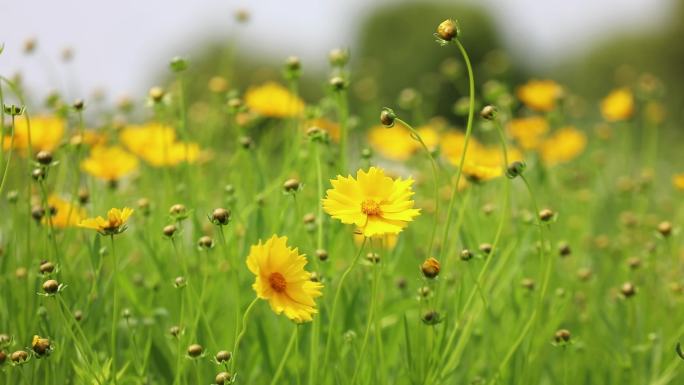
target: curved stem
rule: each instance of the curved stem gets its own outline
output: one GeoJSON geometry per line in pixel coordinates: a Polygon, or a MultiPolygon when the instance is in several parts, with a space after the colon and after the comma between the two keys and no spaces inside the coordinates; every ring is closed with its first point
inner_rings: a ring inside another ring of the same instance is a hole
{"type": "Polygon", "coordinates": [[[240,332],[235,340],[231,362],[231,372],[235,373],[236,364],[236,360],[240,342],[245,334],[247,328],[247,324],[249,316],[255,305],[258,301],[259,297],[255,297],[248,307],[243,315],[242,323],[242,327],[240,332]]]}
{"type": "Polygon", "coordinates": [[[117,335],[118,327],[117,323],[118,319],[118,309],[119,305],[118,296],[118,260],[115,248],[114,235],[110,235],[111,245],[113,267],[113,274],[112,278],[113,284],[113,296],[112,319],[110,342],[112,366],[112,371],[113,381],[115,385],[118,383],[117,372],[117,335]]]}
{"type": "MultiPolygon", "coordinates": [[[[462,171],[472,130],[473,118],[474,114],[475,96],[474,77],[470,60],[466,51],[458,39],[455,39],[456,44],[466,64],[469,82],[469,102],[468,115],[464,143],[454,184],[453,183],[452,192],[448,206],[445,227],[442,239],[442,243],[446,244],[449,234],[452,213],[458,190],[458,186],[462,175],[462,171]]],[[[445,248],[441,248],[443,253],[445,248]]]]}
{"type": "Polygon", "coordinates": [[[323,368],[327,368],[332,342],[332,338],[334,334],[335,324],[334,324],[338,307],[339,300],[343,285],[347,277],[356,265],[367,241],[367,238],[364,238],[362,245],[361,245],[357,254],[350,265],[344,272],[341,277],[335,293],[331,315],[330,321],[329,333],[326,341],[326,345],[323,363],[323,368]]]}
{"type": "Polygon", "coordinates": [[[360,369],[364,361],[366,349],[370,333],[371,326],[374,322],[376,317],[376,309],[379,279],[379,267],[380,261],[375,261],[373,268],[373,281],[371,299],[369,307],[369,313],[361,348],[350,384],[355,385],[357,377],[360,372],[360,369]]]}
{"type": "Polygon", "coordinates": [[[428,246],[426,257],[432,257],[432,251],[436,234],[440,209],[439,182],[439,177],[437,164],[431,152],[417,131],[409,124],[401,119],[397,118],[395,120],[407,127],[410,131],[413,138],[419,142],[425,151],[427,156],[430,161],[433,180],[433,190],[435,205],[435,211],[434,215],[435,217],[431,232],[430,239],[428,246]]]}

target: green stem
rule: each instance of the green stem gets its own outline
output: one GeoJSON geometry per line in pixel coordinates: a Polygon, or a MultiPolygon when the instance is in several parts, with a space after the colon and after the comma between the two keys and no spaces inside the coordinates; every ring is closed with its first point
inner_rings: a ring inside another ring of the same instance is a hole
{"type": "Polygon", "coordinates": [[[431,257],[438,225],[440,207],[439,184],[439,178],[438,167],[430,149],[427,146],[417,131],[409,124],[401,119],[396,118],[396,121],[405,126],[410,130],[411,136],[421,144],[430,162],[433,180],[433,190],[435,205],[434,219],[427,251],[426,257],[431,257]]]}
{"type": "MultiPolygon", "coordinates": [[[[455,39],[456,44],[466,64],[469,83],[469,105],[467,122],[464,143],[454,184],[453,183],[452,192],[448,206],[445,227],[442,239],[443,244],[446,244],[448,239],[451,221],[451,217],[456,199],[459,183],[462,175],[462,171],[472,130],[474,112],[475,96],[474,77],[470,60],[466,51],[458,39],[455,39]]],[[[446,248],[442,248],[442,253],[443,253],[446,248]]],[[[455,230],[458,232],[458,228],[455,230]]]]}
{"type": "Polygon", "coordinates": [[[339,123],[340,127],[340,169],[343,176],[348,171],[347,158],[348,136],[348,105],[345,90],[339,90],[341,91],[336,91],[339,123]]]}
{"type": "Polygon", "coordinates": [[[260,298],[256,297],[249,305],[243,315],[242,323],[242,327],[240,332],[235,340],[231,362],[231,373],[235,374],[236,364],[236,360],[240,342],[244,336],[247,329],[247,324],[249,316],[253,308],[260,298]]]}
{"type": "MultiPolygon", "coordinates": [[[[14,145],[15,133],[14,126],[15,128],[15,117],[13,114],[11,119],[10,136],[10,143],[7,158],[7,162],[4,169],[2,179],[0,182],[0,194],[2,194],[10,165],[12,157],[14,145]]],[[[1,139],[4,141],[4,134],[1,139]]],[[[3,110],[4,110],[4,106],[0,106],[3,110]]],[[[3,128],[3,134],[4,132],[4,126],[3,128]]],[[[3,156],[4,158],[4,153],[3,156]]]]}
{"type": "Polygon", "coordinates": [[[341,277],[335,293],[331,315],[329,322],[330,324],[328,336],[326,340],[326,345],[323,363],[324,370],[327,370],[328,362],[332,345],[332,339],[335,332],[335,320],[342,288],[346,279],[357,263],[361,255],[368,238],[365,238],[361,245],[357,254],[350,265],[348,267],[343,273],[341,277]]]}
{"type": "Polygon", "coordinates": [[[288,358],[295,344],[297,337],[298,325],[295,325],[295,327],[289,341],[275,374],[270,383],[270,385],[276,385],[283,371],[288,358]]]}
{"type": "Polygon", "coordinates": [[[118,371],[117,364],[117,347],[118,315],[119,311],[118,309],[119,305],[118,294],[118,260],[115,248],[114,235],[110,235],[113,266],[113,274],[112,279],[113,283],[113,298],[112,317],[110,345],[111,349],[112,371],[113,381],[115,385],[118,384],[117,371],[118,371]]]}
{"type": "Polygon", "coordinates": [[[378,273],[379,269],[378,267],[381,262],[378,261],[374,262],[373,275],[373,281],[371,299],[369,307],[369,314],[359,355],[350,384],[354,385],[365,358],[365,353],[370,333],[371,325],[374,323],[376,315],[376,307],[378,291],[378,285],[379,277],[378,273]]]}

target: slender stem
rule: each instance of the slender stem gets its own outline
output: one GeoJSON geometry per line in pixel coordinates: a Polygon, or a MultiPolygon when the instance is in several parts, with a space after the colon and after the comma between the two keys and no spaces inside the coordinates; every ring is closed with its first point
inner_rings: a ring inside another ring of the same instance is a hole
{"type": "Polygon", "coordinates": [[[367,240],[365,236],[363,241],[356,256],[348,267],[343,273],[341,277],[335,293],[331,315],[329,322],[330,324],[328,336],[326,341],[326,345],[323,363],[323,368],[327,369],[328,362],[332,345],[332,340],[335,329],[335,320],[342,288],[347,277],[356,265],[361,255],[367,240]]]}
{"type": "Polygon", "coordinates": [[[433,180],[433,190],[435,206],[434,219],[426,256],[431,257],[438,225],[440,206],[439,183],[439,178],[438,167],[430,149],[427,146],[418,132],[409,124],[401,119],[396,118],[397,121],[407,127],[411,131],[411,136],[421,144],[430,162],[433,180]]]}
{"type": "Polygon", "coordinates": [[[295,325],[295,327],[289,341],[285,351],[283,354],[282,358],[274,376],[269,384],[273,385],[277,384],[280,377],[282,373],[288,358],[295,344],[297,337],[298,325],[295,325]]]}
{"type": "MultiPolygon", "coordinates": [[[[317,197],[320,199],[323,195],[323,180],[321,162],[320,144],[315,143],[316,173],[317,177],[317,197]]],[[[317,216],[317,241],[316,245],[319,250],[323,247],[323,205],[319,203],[317,206],[318,213],[317,216]]]]}
{"type": "Polygon", "coordinates": [[[346,93],[343,89],[339,91],[336,91],[339,123],[340,127],[340,169],[343,174],[345,174],[347,170],[347,163],[348,131],[348,109],[346,93]]]}
{"type": "Polygon", "coordinates": [[[112,317],[111,336],[110,343],[111,349],[112,371],[113,381],[115,385],[118,383],[117,372],[118,371],[117,364],[117,347],[118,315],[119,311],[118,309],[119,305],[118,294],[118,260],[115,248],[114,235],[110,235],[113,266],[113,274],[112,278],[113,284],[113,298],[112,317]]]}
{"type": "MultiPolygon", "coordinates": [[[[445,245],[448,239],[451,221],[451,216],[458,191],[458,187],[462,175],[462,171],[465,160],[469,142],[471,136],[472,130],[474,112],[475,96],[474,77],[470,60],[466,51],[458,39],[454,39],[466,64],[469,83],[469,102],[468,115],[464,143],[454,183],[452,188],[452,192],[448,206],[447,215],[442,241],[445,245]]],[[[442,248],[442,253],[444,253],[445,248],[442,248]]],[[[455,230],[458,232],[458,228],[455,230]]]]}
{"type": "Polygon", "coordinates": [[[249,316],[253,308],[258,301],[259,297],[255,297],[253,301],[251,302],[243,315],[242,323],[242,327],[240,332],[235,340],[231,362],[231,372],[235,373],[237,355],[240,343],[247,329],[247,324],[249,316]]]}
{"type": "Polygon", "coordinates": [[[379,276],[378,274],[379,268],[378,266],[380,262],[374,262],[373,275],[373,281],[371,299],[369,306],[369,313],[361,348],[350,384],[353,385],[356,383],[356,379],[359,373],[365,358],[365,353],[370,333],[371,325],[374,323],[376,315],[376,308],[379,276]]]}
{"type": "MultiPolygon", "coordinates": [[[[7,176],[8,172],[11,162],[13,152],[15,135],[15,117],[12,113],[10,132],[10,141],[7,158],[7,162],[5,168],[3,172],[2,179],[0,182],[0,194],[2,194],[7,176]]],[[[4,134],[1,139],[4,141],[4,134]]],[[[4,106],[0,106],[1,107],[4,109],[4,106]]],[[[0,143],[1,146],[4,143],[0,143]]],[[[4,126],[3,129],[4,132],[4,126]]],[[[3,156],[4,158],[4,153],[3,156]]]]}

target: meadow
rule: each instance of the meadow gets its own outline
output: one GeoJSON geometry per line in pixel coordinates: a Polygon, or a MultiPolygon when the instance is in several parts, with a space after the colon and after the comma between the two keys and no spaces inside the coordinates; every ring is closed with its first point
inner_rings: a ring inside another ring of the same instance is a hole
{"type": "Polygon", "coordinates": [[[574,94],[571,85],[534,77],[518,85],[487,78],[477,89],[473,68],[457,22],[448,18],[423,36],[452,54],[438,81],[467,88],[449,116],[429,116],[421,109],[433,102],[414,91],[400,94],[396,104],[369,114],[355,112],[349,101],[353,81],[347,49],[329,52],[329,78],[318,79],[325,92],[320,100],[305,100],[298,91],[305,66],[294,56],[283,61],[281,78],[239,89],[226,77],[212,76],[203,90],[201,103],[189,103],[188,88],[198,84],[188,73],[194,62],[177,56],[169,61],[167,85],[152,88],[143,100],[123,100],[109,107],[52,93],[46,100],[34,100],[21,81],[0,73],[0,178],[0,384],[407,384],[622,384],[684,384],[684,355],[678,343],[683,340],[684,258],[679,224],[683,216],[684,168],[666,155],[678,145],[661,132],[669,123],[663,82],[648,72],[607,90],[599,101],[574,94]]]}

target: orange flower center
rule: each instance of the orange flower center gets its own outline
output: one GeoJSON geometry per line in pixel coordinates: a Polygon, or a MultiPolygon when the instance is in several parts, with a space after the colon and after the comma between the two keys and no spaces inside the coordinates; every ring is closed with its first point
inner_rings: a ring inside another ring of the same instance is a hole
{"type": "Polygon", "coordinates": [[[272,289],[277,292],[280,293],[284,292],[286,287],[286,281],[283,275],[277,272],[273,272],[269,277],[269,283],[272,289]]]}
{"type": "Polygon", "coordinates": [[[370,216],[375,216],[380,214],[381,212],[380,204],[375,201],[371,199],[365,199],[361,204],[361,209],[362,213],[363,213],[370,216]]]}

